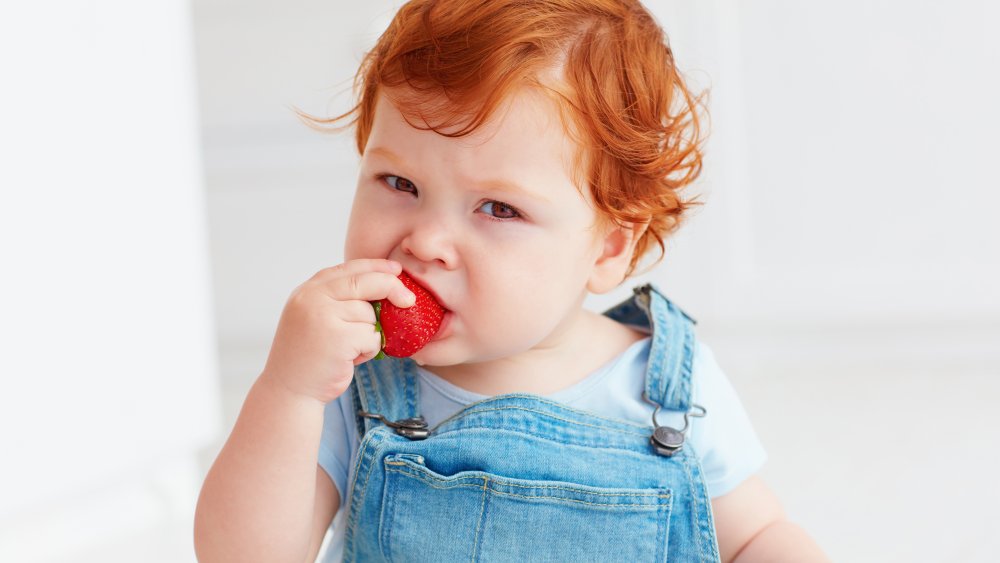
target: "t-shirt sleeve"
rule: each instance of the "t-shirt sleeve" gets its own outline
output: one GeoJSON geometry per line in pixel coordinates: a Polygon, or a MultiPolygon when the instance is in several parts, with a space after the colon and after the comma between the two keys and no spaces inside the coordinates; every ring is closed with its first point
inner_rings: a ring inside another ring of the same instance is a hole
{"type": "Polygon", "coordinates": [[[348,478],[348,469],[350,465],[352,438],[356,432],[351,398],[349,393],[344,393],[341,397],[327,404],[324,411],[324,420],[318,460],[319,464],[330,477],[337,489],[342,503],[346,496],[346,490],[348,478]]]}
{"type": "Polygon", "coordinates": [[[705,407],[707,414],[702,418],[692,418],[691,435],[692,444],[700,457],[709,494],[713,498],[725,495],[759,470],[766,460],[767,455],[735,390],[718,364],[710,348],[699,341],[693,365],[693,395],[695,403],[705,407]]]}

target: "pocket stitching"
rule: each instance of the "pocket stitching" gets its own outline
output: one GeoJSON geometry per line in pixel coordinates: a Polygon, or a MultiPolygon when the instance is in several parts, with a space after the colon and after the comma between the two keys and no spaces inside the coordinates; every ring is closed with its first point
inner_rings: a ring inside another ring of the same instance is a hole
{"type": "MultiPolygon", "coordinates": [[[[410,475],[417,479],[430,480],[443,483],[455,480],[454,486],[462,486],[480,488],[480,484],[465,484],[456,482],[461,480],[481,480],[485,479],[501,485],[506,486],[529,489],[545,489],[560,490],[592,496],[643,497],[670,498],[672,492],[629,492],[593,491],[583,486],[574,487],[565,485],[527,484],[518,483],[506,478],[490,475],[444,476],[437,474],[425,466],[401,460],[387,460],[384,464],[400,467],[401,469],[387,467],[385,470],[410,475]]],[[[515,496],[523,496],[516,493],[500,493],[515,496]]]]}
{"type": "MultiPolygon", "coordinates": [[[[520,494],[512,492],[499,491],[491,485],[503,481],[485,473],[455,477],[448,477],[437,474],[425,466],[407,460],[387,459],[383,468],[387,474],[397,473],[416,480],[433,489],[446,490],[458,488],[471,488],[481,492],[479,517],[476,524],[471,556],[473,561],[477,560],[484,545],[483,537],[485,514],[490,503],[490,492],[497,494],[498,498],[509,497],[525,499],[529,501],[563,506],[586,505],[592,510],[604,510],[611,514],[624,509],[629,514],[656,514],[654,530],[657,538],[652,556],[661,562],[665,556],[669,532],[668,524],[672,510],[673,491],[666,489],[617,493],[609,492],[593,492],[565,486],[561,484],[546,485],[540,484],[534,486],[518,483],[506,483],[517,488],[537,488],[541,490],[560,490],[591,495],[599,501],[601,496],[619,496],[626,500],[630,497],[654,502],[653,504],[637,503],[604,503],[554,496],[520,494]]],[[[393,543],[390,539],[383,542],[382,551],[385,555],[387,544],[393,543]]],[[[388,526],[381,533],[389,534],[388,526]]],[[[397,517],[394,509],[391,518],[397,517]]],[[[406,485],[397,482],[397,487],[406,485]]],[[[394,487],[394,494],[399,490],[394,487]]]]}
{"type": "Polygon", "coordinates": [[[480,559],[479,548],[482,525],[485,518],[488,495],[488,490],[487,486],[489,478],[484,475],[483,480],[482,488],[481,509],[479,518],[477,523],[471,561],[477,561],[480,559]]]}
{"type": "MultiPolygon", "coordinates": [[[[447,483],[447,480],[438,477],[392,468],[386,468],[387,472],[398,473],[421,481],[434,489],[449,489],[462,487],[466,488],[485,489],[494,494],[516,498],[531,499],[544,499],[556,502],[570,502],[599,507],[629,507],[648,510],[657,510],[663,503],[658,502],[654,504],[622,503],[601,503],[575,499],[544,495],[529,495],[500,491],[494,488],[487,488],[487,483],[490,479],[486,477],[464,477],[460,479],[469,479],[484,480],[482,485],[470,483],[447,483]]],[[[553,486],[540,485],[533,487],[525,485],[514,485],[526,488],[542,488],[554,489],[594,496],[646,497],[666,500],[671,499],[671,493],[593,493],[584,489],[571,488],[562,486],[553,486]]],[[[494,482],[501,483],[499,479],[493,479],[494,482]]]]}
{"type": "Polygon", "coordinates": [[[391,526],[385,522],[394,522],[396,518],[397,503],[395,502],[396,492],[397,488],[387,481],[386,484],[386,493],[383,500],[383,509],[381,512],[379,526],[379,547],[386,561],[392,561],[388,548],[390,543],[389,540],[391,526]],[[387,518],[384,509],[387,504],[389,513],[387,518]]]}
{"type": "MultiPolygon", "coordinates": [[[[527,499],[543,499],[556,502],[575,503],[599,507],[626,507],[641,510],[659,510],[661,503],[653,504],[619,503],[598,503],[577,499],[540,495],[525,495],[498,491],[492,488],[489,492],[502,496],[527,499]]],[[[669,495],[646,495],[661,499],[670,499],[669,495]]]]}

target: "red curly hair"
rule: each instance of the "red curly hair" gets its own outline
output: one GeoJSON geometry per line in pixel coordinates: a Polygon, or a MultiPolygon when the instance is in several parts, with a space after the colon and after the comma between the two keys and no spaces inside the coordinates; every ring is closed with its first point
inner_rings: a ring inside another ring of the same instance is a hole
{"type": "Polygon", "coordinates": [[[686,209],[701,202],[681,199],[679,192],[699,175],[702,165],[700,116],[703,94],[696,96],[686,87],[661,27],[637,0],[412,0],[401,7],[373,49],[366,54],[354,80],[359,101],[348,113],[324,120],[299,113],[310,124],[321,127],[352,117],[349,125],[356,125],[357,150],[363,153],[371,131],[378,94],[388,94],[413,126],[453,137],[468,135],[487,121],[507,97],[523,86],[537,86],[558,99],[568,131],[582,148],[576,165],[586,176],[577,180],[589,188],[598,212],[611,221],[648,225],[633,250],[628,276],[654,243],[665,253],[664,239],[678,228],[686,209]]]}

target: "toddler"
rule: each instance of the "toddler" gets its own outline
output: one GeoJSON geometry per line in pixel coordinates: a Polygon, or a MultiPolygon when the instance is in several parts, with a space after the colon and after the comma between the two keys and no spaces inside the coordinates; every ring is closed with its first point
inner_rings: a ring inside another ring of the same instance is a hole
{"type": "Polygon", "coordinates": [[[250,391],[232,433],[205,480],[196,515],[195,544],[202,561],[313,561],[328,530],[333,530],[324,560],[391,561],[804,561],[825,559],[808,535],[786,520],[777,499],[755,475],[766,458],[744,410],[708,348],[696,339],[693,320],[651,285],[636,288],[632,298],[602,315],[582,308],[586,295],[609,292],[630,277],[643,257],[659,251],[693,202],[679,193],[697,177],[701,164],[698,98],[686,88],[660,26],[635,0],[413,0],[402,7],[358,71],[358,104],[346,115],[314,122],[327,125],[352,117],[361,163],[342,264],[322,270],[295,289],[285,305],[266,364],[250,391]],[[407,309],[416,298],[400,277],[412,278],[444,311],[432,339],[410,357],[374,359],[384,345],[373,302],[407,309]]]}

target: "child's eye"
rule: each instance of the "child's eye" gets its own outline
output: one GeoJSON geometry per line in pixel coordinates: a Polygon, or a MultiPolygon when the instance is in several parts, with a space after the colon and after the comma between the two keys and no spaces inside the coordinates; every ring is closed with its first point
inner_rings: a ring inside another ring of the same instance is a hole
{"type": "Polygon", "coordinates": [[[521,216],[519,212],[513,207],[504,203],[496,201],[488,201],[481,205],[481,206],[478,210],[488,215],[497,219],[515,219],[521,216]]]}
{"type": "Polygon", "coordinates": [[[390,175],[382,175],[381,177],[389,186],[398,191],[417,194],[417,187],[410,181],[401,177],[390,175]]]}

